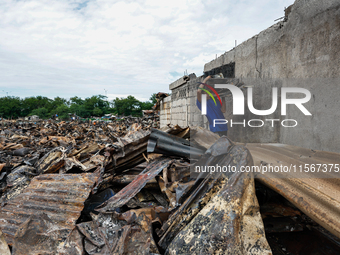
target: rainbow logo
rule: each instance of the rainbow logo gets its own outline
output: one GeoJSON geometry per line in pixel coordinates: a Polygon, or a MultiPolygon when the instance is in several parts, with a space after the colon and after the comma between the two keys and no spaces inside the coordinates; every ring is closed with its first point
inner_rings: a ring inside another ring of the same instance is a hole
{"type": "MultiPolygon", "coordinates": [[[[208,88],[212,91],[214,92],[214,93],[217,97],[221,105],[222,105],[222,101],[219,95],[214,88],[209,85],[204,83],[199,82],[197,83],[202,84],[208,88]]],[[[211,93],[211,91],[210,93],[207,89],[199,88],[200,89],[206,92],[213,100],[216,106],[217,106],[216,100],[215,99],[211,93]]]]}

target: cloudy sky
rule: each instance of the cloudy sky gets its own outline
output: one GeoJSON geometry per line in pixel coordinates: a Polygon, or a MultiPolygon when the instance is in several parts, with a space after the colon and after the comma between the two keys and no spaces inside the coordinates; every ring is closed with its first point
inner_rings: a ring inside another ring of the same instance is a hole
{"type": "Polygon", "coordinates": [[[56,96],[68,98],[73,96],[86,97],[99,94],[107,95],[109,99],[133,95],[141,100],[146,100],[155,92],[169,92],[168,85],[183,75],[185,71],[202,75],[204,64],[234,47],[235,41],[239,44],[275,23],[274,20],[284,15],[284,7],[288,7],[295,0],[179,0],[136,0],[132,1],[96,0],[0,0],[0,97],[8,95],[21,97],[42,95],[52,98],[56,96]]]}

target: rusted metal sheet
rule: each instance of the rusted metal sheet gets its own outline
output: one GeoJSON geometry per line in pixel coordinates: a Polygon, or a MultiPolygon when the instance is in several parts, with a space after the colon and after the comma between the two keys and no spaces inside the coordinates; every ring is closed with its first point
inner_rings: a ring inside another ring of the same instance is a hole
{"type": "MultiPolygon", "coordinates": [[[[265,237],[264,228],[259,209],[259,205],[256,198],[254,180],[250,174],[237,171],[234,173],[216,173],[211,176],[206,176],[178,210],[171,217],[163,226],[159,234],[162,235],[159,243],[161,247],[166,248],[166,254],[260,254],[272,254],[269,246],[265,237]]],[[[235,145],[229,141],[226,137],[221,137],[206,153],[211,156],[205,160],[205,164],[214,165],[229,165],[234,167],[239,170],[243,166],[250,166],[254,163],[248,150],[243,146],[235,145]]]]}
{"type": "MultiPolygon", "coordinates": [[[[161,237],[159,243],[160,246],[164,249],[166,249],[175,236],[196,216],[200,209],[204,207],[208,202],[216,193],[221,188],[225,181],[220,178],[222,173],[217,173],[212,176],[205,176],[203,180],[201,179],[203,175],[198,173],[198,177],[193,185],[193,190],[190,191],[189,195],[181,205],[171,216],[168,221],[163,224],[162,228],[158,231],[158,235],[161,237]]],[[[214,160],[215,156],[217,156],[228,153],[231,149],[233,144],[230,144],[228,138],[221,138],[202,158],[197,164],[207,165],[214,160]]]]}
{"type": "Polygon", "coordinates": [[[28,254],[32,255],[47,254],[52,254],[56,252],[58,246],[61,242],[61,239],[67,237],[67,230],[63,229],[59,229],[55,226],[53,221],[47,214],[38,212],[36,214],[32,214],[26,221],[19,226],[15,235],[14,239],[13,250],[12,248],[13,254],[20,255],[24,255],[28,254]]]}
{"type": "MultiPolygon", "coordinates": [[[[270,173],[258,174],[257,177],[261,182],[284,197],[312,219],[332,233],[336,236],[340,238],[340,179],[339,173],[324,173],[323,178],[312,178],[319,173],[300,173],[298,168],[297,172],[284,173],[280,172],[274,174],[270,173]]],[[[266,164],[266,165],[277,166],[284,165],[288,166],[292,165],[304,167],[304,164],[327,164],[331,165],[340,164],[340,154],[331,152],[317,151],[289,145],[279,144],[246,144],[254,159],[254,164],[258,166],[266,164]]]]}
{"type": "Polygon", "coordinates": [[[62,148],[57,147],[42,157],[36,164],[37,171],[39,174],[44,173],[53,173],[58,171],[64,164],[65,153],[63,152],[62,148]]]}
{"type": "Polygon", "coordinates": [[[164,98],[169,96],[169,94],[162,92],[160,92],[156,94],[156,100],[157,100],[155,105],[152,108],[157,111],[160,110],[160,103],[164,98]]]}
{"type": "Polygon", "coordinates": [[[106,148],[105,157],[106,155],[110,161],[111,159],[112,163],[107,165],[106,170],[113,169],[117,171],[129,168],[134,166],[144,161],[142,154],[146,152],[147,142],[149,138],[150,131],[142,130],[134,131],[130,132],[125,136],[121,138],[117,138],[119,142],[113,143],[110,147],[106,148]]]}
{"type": "Polygon", "coordinates": [[[60,247],[58,251],[60,253],[57,255],[84,255],[83,239],[84,239],[82,235],[78,230],[76,227],[75,227],[70,234],[62,247],[60,247]]]}
{"type": "Polygon", "coordinates": [[[65,229],[68,234],[73,228],[83,209],[85,201],[89,195],[95,183],[98,178],[97,174],[87,173],[85,174],[48,174],[35,177],[24,191],[14,199],[8,201],[7,204],[0,209],[0,228],[3,232],[8,243],[13,245],[13,239],[20,225],[29,220],[30,216],[40,213],[44,213],[52,222],[56,229],[65,229]]]}
{"type": "Polygon", "coordinates": [[[122,206],[126,203],[140,191],[146,184],[148,182],[152,179],[165,168],[169,166],[173,160],[172,159],[160,157],[156,159],[147,166],[144,171],[135,178],[130,184],[125,187],[118,193],[113,197],[107,201],[103,204],[96,210],[102,212],[113,212],[117,208],[122,206]]]}
{"type": "MultiPolygon", "coordinates": [[[[113,177],[112,181],[110,181],[114,184],[119,185],[126,185],[130,183],[135,179],[137,175],[130,175],[124,174],[126,175],[121,175],[113,177]]],[[[147,183],[153,184],[157,184],[157,183],[156,179],[152,179],[147,183]]]]}
{"type": "Polygon", "coordinates": [[[101,149],[101,146],[97,144],[88,144],[86,145],[85,145],[81,148],[79,150],[75,150],[68,155],[69,157],[73,157],[73,156],[79,159],[79,158],[83,158],[90,154],[94,153],[101,149]]]}
{"type": "MultiPolygon", "coordinates": [[[[230,174],[225,174],[220,172],[212,175],[206,175],[199,174],[195,184],[193,185],[194,189],[190,192],[188,197],[163,225],[161,229],[157,232],[160,237],[159,245],[166,250],[166,254],[256,254],[272,254],[264,234],[264,229],[254,188],[254,181],[249,174],[242,173],[230,174]]],[[[248,150],[244,146],[234,145],[227,137],[222,137],[207,151],[205,156],[196,164],[205,165],[231,165],[238,169],[242,166],[252,165],[252,159],[248,150]]]]}
{"type": "Polygon", "coordinates": [[[259,206],[255,195],[254,180],[244,173],[235,173],[215,196],[213,196],[209,202],[186,226],[182,231],[180,231],[169,245],[165,254],[245,254],[262,255],[266,254],[271,255],[272,253],[265,237],[264,229],[259,210],[259,206]]]}
{"type": "Polygon", "coordinates": [[[22,165],[18,167],[14,169],[13,169],[11,173],[7,175],[6,183],[6,187],[4,184],[4,194],[3,192],[1,199],[0,197],[1,204],[3,204],[7,201],[14,198],[20,194],[29,184],[31,179],[36,175],[37,175],[36,170],[35,168],[26,165],[22,165]]]}
{"type": "Polygon", "coordinates": [[[93,221],[80,223],[76,226],[85,237],[84,244],[85,251],[91,255],[108,254],[159,254],[157,247],[152,235],[151,219],[156,215],[154,210],[150,209],[140,209],[138,210],[133,210],[121,215],[107,213],[105,214],[93,215],[93,221]]]}
{"type": "MultiPolygon", "coordinates": [[[[339,229],[339,216],[340,200],[337,196],[340,184],[331,174],[327,174],[328,179],[305,178],[295,179],[291,176],[285,179],[277,179],[270,175],[263,175],[261,180],[265,185],[256,182],[257,194],[260,187],[268,193],[259,196],[261,215],[255,194],[253,177],[246,173],[215,173],[211,175],[206,172],[192,174],[196,165],[206,166],[225,165],[240,167],[253,165],[251,157],[246,147],[232,142],[226,137],[220,138],[209,131],[199,128],[181,128],[177,126],[165,129],[167,134],[155,130],[154,145],[164,145],[162,152],[170,157],[145,153],[153,120],[147,119],[126,118],[123,122],[109,123],[82,123],[78,125],[63,122],[40,124],[18,130],[14,126],[0,137],[0,191],[3,206],[0,210],[0,228],[15,254],[92,254],[130,254],[136,251],[140,253],[197,254],[225,253],[234,254],[270,254],[264,232],[274,238],[283,234],[304,234],[317,226],[313,219],[330,230],[339,229]],[[200,149],[198,159],[188,160],[190,145],[200,149]],[[100,203],[99,214],[92,209],[100,203]],[[292,203],[288,202],[274,191],[280,193],[292,203]],[[264,228],[260,215],[265,220],[264,228]],[[190,142],[181,138],[190,138],[190,142]],[[140,125],[145,120],[147,125],[140,125]]],[[[331,154],[281,145],[248,145],[257,165],[329,163],[339,163],[339,154],[331,154]]],[[[290,251],[299,245],[293,239],[290,244],[290,251]]],[[[283,242],[278,242],[276,249],[283,242]]]]}

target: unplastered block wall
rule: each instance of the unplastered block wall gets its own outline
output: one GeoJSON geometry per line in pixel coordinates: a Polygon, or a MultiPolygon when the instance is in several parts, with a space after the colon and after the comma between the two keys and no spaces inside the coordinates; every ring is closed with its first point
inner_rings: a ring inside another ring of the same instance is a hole
{"type": "Polygon", "coordinates": [[[168,97],[163,100],[162,104],[165,104],[165,100],[170,100],[171,106],[171,116],[165,122],[167,112],[161,108],[160,116],[161,122],[161,127],[168,125],[166,124],[178,125],[182,127],[191,126],[197,126],[208,127],[208,123],[206,117],[201,115],[200,111],[196,105],[197,95],[197,91],[199,84],[198,82],[201,82],[203,78],[201,77],[194,77],[189,81],[173,89],[172,90],[171,97],[168,97]]]}
{"type": "MultiPolygon", "coordinates": [[[[177,124],[182,127],[186,126],[187,124],[187,99],[185,98],[179,98],[181,99],[174,100],[172,100],[171,105],[172,103],[171,116],[171,124],[177,124]]],[[[172,99],[173,99],[173,95],[172,94],[172,99]]]]}
{"type": "Polygon", "coordinates": [[[169,96],[165,98],[160,102],[160,127],[163,127],[170,123],[171,119],[171,96],[169,96]]]}
{"type": "MultiPolygon", "coordinates": [[[[230,127],[228,135],[235,141],[246,142],[276,142],[294,145],[312,149],[339,152],[340,134],[340,105],[339,101],[340,87],[340,1],[336,0],[321,1],[317,0],[297,0],[292,7],[286,22],[280,22],[265,30],[214,60],[206,64],[204,68],[205,72],[235,61],[235,76],[246,85],[253,86],[254,108],[259,109],[270,109],[272,101],[272,88],[276,86],[279,90],[283,87],[298,87],[308,89],[312,95],[311,101],[303,105],[312,113],[312,116],[306,116],[294,105],[288,106],[286,116],[282,116],[280,104],[281,100],[279,92],[279,104],[277,109],[271,116],[256,116],[249,112],[246,105],[246,111],[244,116],[233,116],[232,111],[232,97],[226,97],[227,110],[226,119],[239,122],[252,119],[277,119],[281,121],[285,119],[294,119],[298,121],[298,125],[293,128],[284,127],[280,124],[273,127],[267,125],[262,128],[253,128],[237,125],[230,127]]],[[[297,98],[296,95],[289,98],[297,98]]]]}

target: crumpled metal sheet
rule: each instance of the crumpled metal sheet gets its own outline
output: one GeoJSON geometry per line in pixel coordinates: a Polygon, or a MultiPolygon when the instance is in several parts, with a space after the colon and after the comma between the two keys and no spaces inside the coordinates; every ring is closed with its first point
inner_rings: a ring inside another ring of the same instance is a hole
{"type": "Polygon", "coordinates": [[[119,216],[119,220],[117,215],[107,213],[105,214],[93,215],[93,221],[81,223],[77,225],[77,226],[81,233],[85,235],[84,248],[89,255],[104,255],[119,254],[123,255],[128,254],[159,254],[156,244],[153,239],[152,234],[151,221],[149,213],[143,209],[138,210],[134,210],[119,216]]]}
{"type": "MultiPolygon", "coordinates": [[[[198,254],[271,254],[270,248],[265,237],[263,223],[260,215],[258,202],[255,194],[254,181],[252,177],[242,173],[232,174],[216,173],[211,176],[205,175],[205,178],[196,180],[195,188],[190,195],[170,218],[168,221],[163,224],[162,229],[158,233],[161,237],[159,244],[163,249],[167,249],[165,254],[187,254],[191,253],[198,254]]],[[[229,165],[234,166],[239,170],[241,166],[252,165],[253,163],[250,153],[244,146],[234,145],[227,137],[222,137],[206,152],[206,156],[202,158],[200,163],[213,165],[217,163],[220,165],[229,165]]]]}
{"type": "Polygon", "coordinates": [[[129,236],[127,236],[131,238],[127,244],[127,254],[131,254],[136,253],[137,249],[143,248],[143,251],[139,251],[139,254],[159,254],[159,252],[155,242],[153,238],[152,233],[151,219],[152,215],[148,215],[145,210],[135,210],[131,213],[129,213],[125,219],[130,225],[132,230],[129,236]]]}
{"type": "Polygon", "coordinates": [[[92,144],[87,144],[82,147],[78,150],[75,150],[71,152],[68,156],[70,157],[74,157],[78,159],[81,159],[95,152],[96,152],[101,149],[101,146],[95,143],[90,143],[92,144]]]}
{"type": "Polygon", "coordinates": [[[41,158],[36,164],[37,171],[39,174],[44,173],[54,173],[58,171],[64,164],[64,159],[66,155],[65,154],[62,148],[58,147],[50,151],[41,158]]]}
{"type": "Polygon", "coordinates": [[[271,250],[265,236],[264,228],[259,210],[259,206],[255,194],[254,179],[242,173],[238,173],[233,175],[223,187],[193,219],[187,224],[183,230],[178,233],[168,247],[166,254],[249,254],[255,255],[272,254],[271,250]]]}
{"type": "MultiPolygon", "coordinates": [[[[182,128],[178,126],[166,128],[166,132],[183,138],[190,138],[190,144],[205,151],[202,157],[189,163],[188,154],[162,157],[158,154],[144,155],[150,132],[132,118],[128,118],[123,122],[104,124],[98,123],[94,126],[90,123],[75,125],[71,123],[49,123],[44,126],[36,125],[17,131],[15,127],[6,130],[0,139],[0,190],[4,199],[12,190],[16,191],[15,196],[8,196],[7,203],[0,211],[0,227],[17,254],[88,254],[92,255],[115,254],[157,254],[161,253],[176,254],[270,254],[270,249],[264,235],[264,230],[254,190],[254,180],[247,174],[232,174],[216,173],[212,175],[204,173],[195,176],[189,171],[193,163],[209,166],[217,164],[236,166],[252,165],[251,156],[244,146],[234,144],[227,137],[220,138],[209,131],[198,128],[182,128]],[[110,187],[116,194],[98,208],[99,214],[90,212],[92,208],[83,201],[91,193],[88,202],[92,201],[96,195],[110,187]],[[57,178],[71,175],[64,172],[75,173],[73,181],[66,181],[64,186],[57,178]],[[84,180],[84,171],[94,176],[92,180],[84,180]],[[81,194],[83,187],[87,187],[87,191],[81,194]],[[88,205],[87,213],[81,210],[88,205]],[[37,174],[41,175],[32,179],[37,174]]],[[[338,185],[337,182],[326,181],[327,185],[338,185]]],[[[281,229],[284,224],[275,226],[274,231],[281,229]]],[[[153,125],[153,120],[148,118],[149,128],[153,125]]],[[[190,145],[186,139],[185,144],[190,145]]],[[[334,187],[326,187],[330,190],[334,187]]]]}
{"type": "Polygon", "coordinates": [[[44,137],[40,140],[40,144],[44,144],[50,141],[50,142],[54,142],[55,144],[59,146],[63,146],[71,143],[75,144],[75,142],[74,138],[72,138],[61,136],[46,136],[48,137],[44,137]]]}
{"type": "Polygon", "coordinates": [[[130,184],[125,187],[118,193],[100,206],[96,210],[100,212],[113,212],[117,208],[122,206],[128,202],[132,198],[146,185],[146,183],[152,179],[165,168],[169,166],[173,160],[168,158],[161,157],[156,159],[147,166],[144,171],[135,178],[130,184]]]}
{"type": "Polygon", "coordinates": [[[62,237],[66,237],[69,232],[65,229],[56,227],[54,222],[47,214],[38,212],[36,214],[32,214],[24,223],[19,226],[15,235],[14,239],[13,250],[13,254],[20,255],[24,255],[28,254],[32,255],[47,254],[54,254],[58,249],[58,245],[61,243],[62,237]]]}
{"type": "Polygon", "coordinates": [[[11,173],[7,175],[7,178],[6,183],[2,182],[3,186],[2,189],[3,193],[0,199],[2,205],[7,201],[14,198],[20,194],[29,184],[31,179],[35,176],[37,175],[36,170],[35,168],[25,165],[21,165],[14,169],[13,169],[11,173]]]}
{"type": "Polygon", "coordinates": [[[144,161],[145,160],[142,154],[146,152],[147,142],[149,138],[150,131],[146,130],[140,130],[138,131],[131,131],[125,136],[121,138],[117,138],[118,142],[114,143],[110,147],[106,148],[105,156],[110,160],[111,160],[111,164],[107,164],[106,170],[115,169],[113,170],[118,171],[121,169],[127,169],[136,165],[144,161]]]}
{"type": "Polygon", "coordinates": [[[63,173],[67,171],[76,172],[80,170],[85,171],[91,171],[95,168],[102,165],[104,158],[104,152],[102,149],[111,145],[117,147],[116,155],[123,151],[125,152],[118,161],[123,160],[127,167],[133,164],[137,164],[144,160],[142,153],[146,151],[146,144],[149,128],[155,124],[156,117],[150,118],[133,118],[127,117],[122,120],[110,123],[104,122],[100,122],[95,125],[91,122],[56,122],[52,120],[32,123],[17,121],[6,121],[0,128],[0,165],[8,162],[10,166],[7,173],[19,165],[24,164],[37,167],[39,173],[53,173],[58,172],[63,173]],[[144,138],[146,143],[141,143],[140,138],[144,138]],[[68,150],[64,153],[64,148],[68,150]],[[80,162],[71,162],[75,160],[80,162]]]}
{"type": "MultiPolygon", "coordinates": [[[[66,172],[70,170],[74,167],[76,167],[84,171],[88,170],[87,169],[87,167],[80,162],[74,157],[69,157],[64,159],[64,165],[63,163],[64,169],[65,173],[66,172]]],[[[99,163],[98,165],[100,165],[99,163]]]]}
{"type": "Polygon", "coordinates": [[[93,168],[96,168],[98,166],[103,166],[103,165],[105,158],[104,156],[100,155],[95,155],[93,156],[87,161],[82,165],[86,168],[83,170],[88,171],[93,168]]]}
{"type": "Polygon", "coordinates": [[[55,228],[62,229],[66,229],[67,233],[71,232],[84,206],[85,201],[89,195],[98,177],[97,173],[87,173],[85,174],[51,174],[41,175],[33,178],[29,186],[19,195],[15,198],[7,202],[7,204],[0,209],[0,228],[3,232],[8,243],[13,245],[13,239],[19,227],[33,215],[40,213],[45,213],[48,218],[52,221],[55,228]]]}
{"type": "Polygon", "coordinates": [[[63,245],[62,245],[58,247],[58,255],[84,255],[84,247],[83,242],[84,236],[80,233],[76,227],[75,227],[67,238],[63,245]]]}
{"type": "MultiPolygon", "coordinates": [[[[339,173],[325,173],[327,178],[313,178],[319,173],[299,173],[299,168],[296,173],[277,173],[273,174],[269,173],[261,174],[257,174],[258,180],[284,197],[312,219],[332,233],[336,236],[340,238],[340,182],[339,173]]],[[[317,151],[289,145],[281,144],[246,144],[254,159],[254,164],[258,166],[263,165],[268,165],[277,166],[284,165],[288,166],[293,165],[298,166],[308,164],[309,167],[312,164],[340,164],[340,154],[331,152],[317,151]]]]}
{"type": "MultiPolygon", "coordinates": [[[[43,123],[34,124],[21,123],[22,126],[14,125],[14,122],[7,126],[3,132],[6,136],[1,136],[0,153],[0,163],[2,170],[0,176],[0,183],[1,205],[9,200],[14,198],[25,190],[34,176],[42,174],[57,173],[61,174],[66,173],[92,172],[99,168],[107,171],[111,178],[99,179],[100,189],[107,185],[113,177],[112,170],[117,171],[119,167],[124,170],[145,160],[142,153],[146,151],[147,140],[150,131],[146,129],[145,123],[129,123],[127,126],[128,118],[127,121],[114,123],[110,126],[105,123],[98,124],[94,126],[89,123],[77,123],[73,122],[69,123],[62,122],[58,123],[51,121],[43,123]],[[105,146],[108,150],[112,149],[111,159],[115,162],[110,164],[110,157],[105,157],[105,146]],[[126,136],[120,138],[113,135],[118,133],[126,136]],[[34,167],[34,171],[30,171],[30,167],[34,167]],[[113,133],[109,127],[115,130],[113,133]],[[18,155],[15,155],[16,150],[18,155]]],[[[146,124],[149,125],[148,120],[146,124]]]]}

